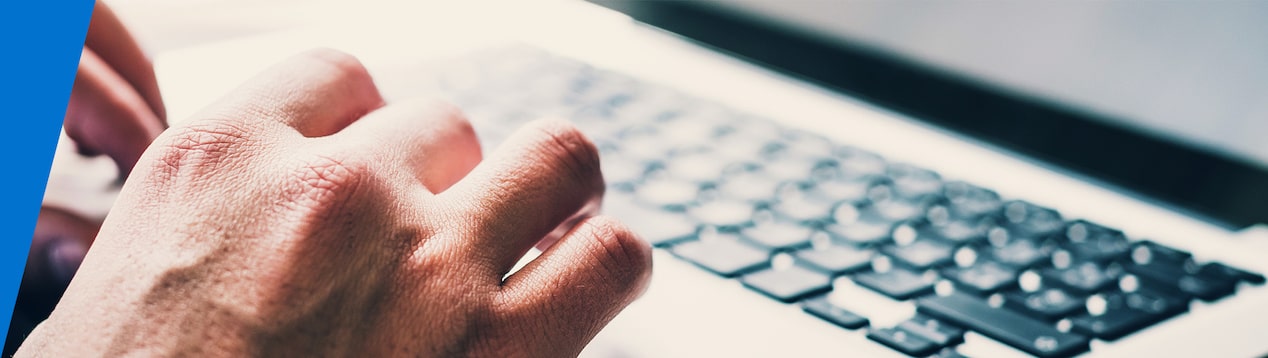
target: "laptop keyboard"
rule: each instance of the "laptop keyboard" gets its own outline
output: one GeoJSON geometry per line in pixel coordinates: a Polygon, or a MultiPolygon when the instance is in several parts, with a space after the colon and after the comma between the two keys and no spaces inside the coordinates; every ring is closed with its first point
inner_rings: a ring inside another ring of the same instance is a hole
{"type": "Polygon", "coordinates": [[[544,116],[567,117],[591,137],[601,151],[603,175],[609,186],[604,212],[620,218],[656,247],[726,280],[733,280],[773,300],[802,307],[805,312],[848,330],[866,330],[869,339],[911,356],[958,356],[955,350],[968,330],[1037,356],[1068,356],[1087,352],[1092,340],[1112,341],[1186,312],[1192,301],[1217,301],[1236,293],[1239,285],[1263,285],[1264,276],[1218,263],[1195,261],[1189,253],[1148,241],[1130,239],[1117,229],[1065,216],[1035,203],[1005,198],[992,191],[909,164],[891,162],[874,153],[748,115],[533,48],[513,47],[478,53],[439,71],[438,88],[469,113],[484,143],[498,143],[523,122],[544,116]],[[897,325],[871,326],[867,317],[834,304],[833,289],[850,283],[899,301],[914,302],[918,313],[897,325]]]}

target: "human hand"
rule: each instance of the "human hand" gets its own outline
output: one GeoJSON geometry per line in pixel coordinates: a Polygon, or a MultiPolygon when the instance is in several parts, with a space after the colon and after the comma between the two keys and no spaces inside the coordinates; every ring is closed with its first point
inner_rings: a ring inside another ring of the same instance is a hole
{"type": "MultiPolygon", "coordinates": [[[[104,3],[98,2],[92,16],[64,120],[65,132],[81,153],[89,155],[105,154],[115,162],[121,182],[132,169],[146,147],[166,128],[164,108],[151,63],[118,18],[104,3]]],[[[75,272],[98,230],[100,221],[82,217],[74,212],[54,207],[42,207],[32,240],[15,313],[27,318],[25,325],[17,323],[11,325],[11,341],[16,342],[32,328],[32,324],[45,318],[53,308],[75,272]]],[[[5,353],[11,353],[12,344],[6,344],[5,353]]]]}
{"type": "Polygon", "coordinates": [[[481,163],[479,146],[470,125],[457,110],[441,103],[417,101],[384,106],[369,75],[354,58],[333,51],[317,51],[291,59],[245,85],[183,124],[165,132],[141,158],[59,306],[18,351],[19,355],[71,356],[136,353],[148,355],[379,356],[561,356],[577,354],[598,331],[647,286],[651,264],[650,247],[616,221],[591,214],[597,209],[604,188],[595,147],[568,123],[548,121],[529,123],[481,163]],[[531,263],[503,279],[516,261],[543,238],[558,240],[531,263]]]}

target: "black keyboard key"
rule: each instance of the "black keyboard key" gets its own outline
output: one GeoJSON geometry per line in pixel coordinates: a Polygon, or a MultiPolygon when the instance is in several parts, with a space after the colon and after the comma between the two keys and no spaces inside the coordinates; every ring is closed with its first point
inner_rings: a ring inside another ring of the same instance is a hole
{"type": "Polygon", "coordinates": [[[740,279],[744,286],[753,289],[779,301],[787,303],[794,302],[806,297],[827,292],[831,287],[831,277],[822,273],[808,269],[795,266],[791,266],[783,269],[767,269],[747,274],[740,279]]]}
{"type": "Polygon", "coordinates": [[[1088,351],[1090,342],[1087,337],[1078,334],[1064,333],[1057,330],[1054,326],[1011,311],[999,309],[991,306],[981,299],[961,293],[953,293],[948,296],[937,296],[920,299],[918,303],[918,311],[957,326],[972,330],[1033,355],[1044,357],[1070,356],[1088,351]]]}
{"type": "Polygon", "coordinates": [[[892,267],[888,272],[865,272],[853,276],[853,280],[859,285],[876,291],[897,300],[906,300],[931,293],[933,289],[933,279],[920,273],[899,267],[892,267]]]}
{"type": "Polygon", "coordinates": [[[894,328],[882,328],[871,330],[866,337],[898,351],[911,356],[925,356],[930,355],[942,348],[933,342],[916,335],[910,334],[905,331],[894,328]]]}
{"type": "Polygon", "coordinates": [[[969,267],[954,267],[943,270],[943,275],[948,279],[958,284],[960,288],[969,292],[980,295],[985,295],[1014,286],[1019,275],[1016,269],[988,260],[980,260],[969,267]]]}
{"type": "Polygon", "coordinates": [[[875,254],[873,250],[844,245],[833,244],[820,248],[807,248],[795,252],[794,256],[799,264],[833,275],[838,275],[858,271],[869,267],[872,258],[875,254]]]}
{"type": "Polygon", "coordinates": [[[1139,264],[1133,261],[1124,264],[1124,269],[1134,275],[1141,281],[1149,284],[1156,289],[1183,295],[1196,297],[1206,301],[1213,301],[1235,293],[1238,278],[1209,270],[1204,274],[1190,261],[1185,261],[1178,263],[1162,260],[1152,260],[1145,264],[1139,264]]]}
{"type": "Polygon", "coordinates": [[[997,247],[991,246],[984,251],[987,255],[997,261],[1013,267],[1022,268],[1026,268],[1034,266],[1049,258],[1052,251],[1051,248],[1029,240],[1014,240],[1002,246],[997,247]]]}
{"type": "Polygon", "coordinates": [[[1078,220],[1070,223],[1066,228],[1061,246],[1071,253],[1074,257],[1088,261],[1103,262],[1121,258],[1127,255],[1131,249],[1130,243],[1121,231],[1104,227],[1087,221],[1078,220]]]}
{"type": "Polygon", "coordinates": [[[1065,224],[1060,214],[1054,210],[1036,205],[1023,201],[1011,201],[1004,204],[1003,211],[1004,220],[1007,227],[1014,236],[1027,238],[1036,237],[1046,237],[1063,229],[1065,224]]]}
{"type": "Polygon", "coordinates": [[[1199,271],[1199,275],[1212,276],[1218,276],[1235,277],[1239,280],[1245,282],[1255,285],[1263,285],[1265,282],[1265,277],[1261,274],[1247,271],[1235,268],[1216,262],[1204,264],[1199,271]]]}
{"type": "Polygon", "coordinates": [[[1117,284],[1122,271],[1117,264],[1113,263],[1104,266],[1089,262],[1072,263],[1069,267],[1063,269],[1051,268],[1044,269],[1040,272],[1044,282],[1084,293],[1093,293],[1117,284]]]}
{"type": "Polygon", "coordinates": [[[918,315],[906,321],[901,322],[896,328],[921,337],[933,342],[941,347],[945,347],[957,344],[962,343],[964,339],[964,330],[960,328],[948,325],[930,317],[922,315],[918,315]]]}
{"type": "Polygon", "coordinates": [[[912,268],[924,270],[936,266],[941,266],[951,262],[955,248],[949,245],[931,240],[917,240],[908,245],[898,246],[900,245],[884,246],[881,251],[891,256],[897,262],[912,268]]]}
{"type": "Polygon", "coordinates": [[[844,328],[853,330],[867,326],[869,322],[867,318],[858,315],[845,309],[839,307],[831,303],[826,296],[822,296],[804,301],[803,306],[803,310],[808,313],[844,328]]]}
{"type": "Polygon", "coordinates": [[[670,248],[671,253],[719,275],[726,277],[732,277],[767,266],[770,252],[740,242],[738,238],[728,235],[709,240],[695,240],[683,242],[675,245],[670,248]]]}
{"type": "Polygon", "coordinates": [[[791,223],[784,221],[775,221],[771,222],[760,223],[754,226],[743,229],[742,234],[744,238],[759,246],[774,250],[783,250],[806,246],[810,244],[811,237],[814,232],[812,228],[805,226],[791,223]]]}
{"type": "Polygon", "coordinates": [[[697,234],[697,224],[683,215],[671,213],[639,206],[633,203],[630,198],[610,195],[604,204],[603,212],[620,219],[629,227],[652,245],[658,246],[693,237],[697,234]]]}
{"type": "Polygon", "coordinates": [[[1162,245],[1151,241],[1139,241],[1132,247],[1131,258],[1135,263],[1142,265],[1147,265],[1153,263],[1162,263],[1180,266],[1192,261],[1192,257],[1191,253],[1162,245]]]}
{"type": "Polygon", "coordinates": [[[1114,291],[1098,296],[1104,298],[1104,310],[1095,315],[1089,313],[1071,318],[1072,327],[1074,331],[1093,336],[1105,340],[1115,340],[1145,328],[1187,310],[1187,300],[1168,297],[1153,293],[1139,291],[1130,293],[1118,292],[1114,291]]]}
{"type": "Polygon", "coordinates": [[[1004,306],[1015,311],[1021,312],[1036,318],[1051,322],[1055,322],[1065,317],[1084,312],[1086,305],[1086,296],[1076,294],[1057,288],[1042,288],[1034,292],[1027,292],[1017,291],[1004,294],[1004,306]]]}

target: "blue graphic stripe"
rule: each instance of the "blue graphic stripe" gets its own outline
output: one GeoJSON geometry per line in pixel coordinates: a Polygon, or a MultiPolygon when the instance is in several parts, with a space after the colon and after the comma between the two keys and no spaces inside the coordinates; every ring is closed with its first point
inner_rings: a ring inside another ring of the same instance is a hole
{"type": "Polygon", "coordinates": [[[7,1],[0,5],[0,69],[4,74],[0,83],[0,105],[4,114],[3,122],[8,134],[0,142],[0,151],[7,158],[0,179],[5,198],[0,217],[0,269],[0,328],[6,333],[12,315],[14,303],[24,269],[35,221],[45,188],[52,158],[94,2],[90,0],[37,0],[33,1],[7,1]]]}

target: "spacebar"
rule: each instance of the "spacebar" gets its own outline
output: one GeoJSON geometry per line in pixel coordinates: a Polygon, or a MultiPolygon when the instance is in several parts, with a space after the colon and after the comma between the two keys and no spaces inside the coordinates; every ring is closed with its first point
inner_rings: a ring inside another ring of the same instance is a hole
{"type": "Polygon", "coordinates": [[[923,313],[977,332],[1031,354],[1042,357],[1053,357],[1070,356],[1088,351],[1089,347],[1089,339],[1081,335],[1060,332],[1053,326],[1005,309],[992,307],[979,298],[957,292],[947,296],[936,296],[918,300],[918,310],[923,313]]]}

